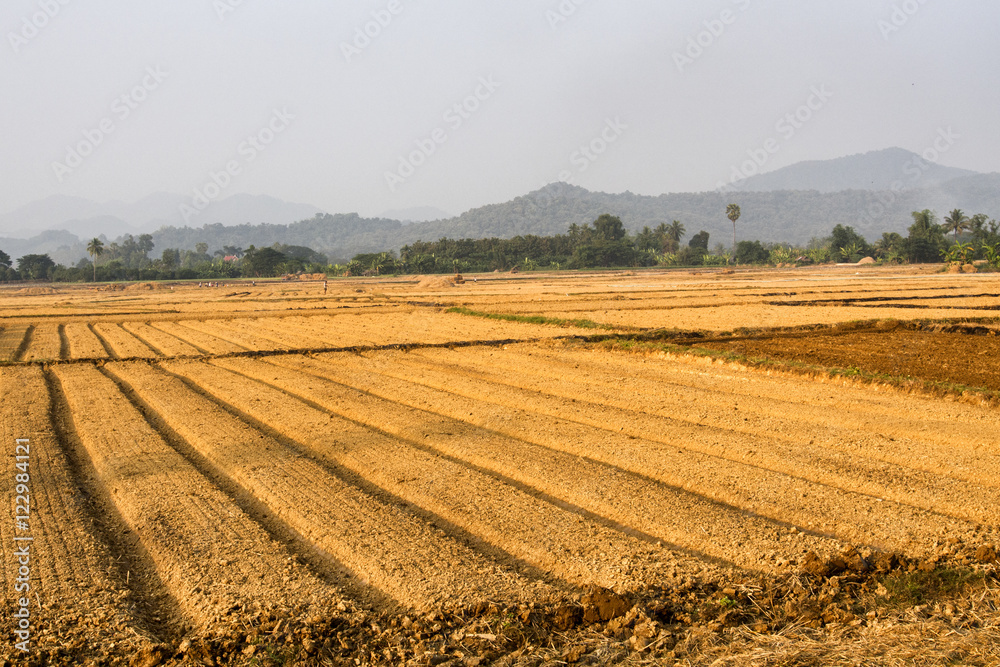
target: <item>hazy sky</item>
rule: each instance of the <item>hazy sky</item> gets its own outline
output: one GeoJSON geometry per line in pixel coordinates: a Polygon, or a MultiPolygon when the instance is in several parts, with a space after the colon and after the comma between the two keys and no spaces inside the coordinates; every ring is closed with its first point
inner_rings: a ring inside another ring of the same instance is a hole
{"type": "Polygon", "coordinates": [[[825,159],[897,145],[920,153],[938,143],[941,164],[1000,172],[1000,4],[994,0],[840,0],[836,3],[799,0],[508,0],[490,3],[453,0],[282,0],[173,0],[155,3],[118,0],[5,0],[0,8],[2,101],[0,105],[0,213],[54,193],[128,202],[161,191],[221,198],[240,192],[266,194],[339,212],[380,213],[385,210],[431,204],[451,213],[506,200],[562,179],[595,191],[649,193],[712,190],[755,154],[764,172],[805,159],[825,159]]]}

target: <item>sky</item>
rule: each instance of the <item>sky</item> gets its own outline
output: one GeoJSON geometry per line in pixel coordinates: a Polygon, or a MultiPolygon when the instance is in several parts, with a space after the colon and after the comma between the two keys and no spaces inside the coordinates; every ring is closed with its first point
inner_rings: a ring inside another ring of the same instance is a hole
{"type": "Polygon", "coordinates": [[[4,94],[0,106],[0,214],[51,194],[130,202],[160,191],[184,194],[195,207],[239,193],[268,195],[338,213],[379,214],[387,210],[433,205],[451,214],[513,198],[560,180],[598,191],[646,194],[713,190],[737,176],[769,171],[804,160],[826,159],[897,146],[920,153],[931,150],[941,164],[987,172],[1000,171],[1000,39],[1000,4],[992,0],[840,0],[836,3],[793,0],[508,0],[492,3],[451,0],[175,0],[160,3],[117,0],[5,0],[0,9],[0,82],[4,94]]]}

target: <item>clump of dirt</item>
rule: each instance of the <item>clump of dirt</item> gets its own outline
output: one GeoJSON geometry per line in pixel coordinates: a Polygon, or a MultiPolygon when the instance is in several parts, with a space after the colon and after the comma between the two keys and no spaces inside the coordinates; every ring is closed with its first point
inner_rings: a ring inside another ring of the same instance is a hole
{"type": "MultiPolygon", "coordinates": [[[[668,586],[654,586],[625,595],[600,587],[553,602],[510,604],[482,602],[471,607],[418,614],[412,611],[380,612],[342,603],[326,617],[247,615],[231,628],[204,636],[192,634],[169,643],[149,643],[141,649],[122,647],[137,665],[221,664],[454,665],[568,664],[572,665],[637,664],[722,664],[723,660],[767,651],[777,659],[766,664],[876,665],[895,650],[947,657],[951,663],[990,664],[1000,656],[996,625],[1000,612],[1000,582],[995,565],[972,565],[977,550],[962,543],[942,545],[934,559],[916,562],[895,554],[849,551],[826,561],[809,554],[796,572],[772,576],[735,573],[725,580],[683,578],[668,586]],[[788,659],[807,650],[813,659],[809,663],[779,660],[775,648],[788,659]]],[[[48,664],[78,664],[83,661],[69,649],[46,654],[48,664]]],[[[118,651],[109,650],[103,658],[114,659],[118,651]]]]}
{"type": "Polygon", "coordinates": [[[29,287],[27,288],[23,288],[15,292],[16,294],[29,295],[46,295],[57,294],[58,291],[50,287],[29,287]]]}
{"type": "Polygon", "coordinates": [[[148,291],[168,289],[165,285],[159,283],[146,282],[142,283],[136,283],[123,288],[128,291],[148,291]]]}
{"type": "Polygon", "coordinates": [[[454,276],[418,276],[419,280],[416,287],[420,289],[431,288],[444,288],[453,287],[464,283],[464,279],[459,275],[454,276]]]}
{"type": "Polygon", "coordinates": [[[857,265],[874,265],[876,262],[874,258],[870,257],[865,257],[857,262],[857,265]]]}

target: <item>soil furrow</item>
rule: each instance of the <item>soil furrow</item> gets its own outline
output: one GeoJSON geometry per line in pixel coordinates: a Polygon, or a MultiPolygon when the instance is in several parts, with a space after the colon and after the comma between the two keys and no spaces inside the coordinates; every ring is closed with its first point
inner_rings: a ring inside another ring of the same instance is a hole
{"type": "Polygon", "coordinates": [[[152,564],[162,584],[191,623],[204,628],[231,623],[236,612],[249,620],[273,613],[281,615],[318,605],[332,591],[308,573],[227,497],[211,484],[157,434],[111,380],[89,365],[54,366],[52,373],[68,406],[66,420],[93,465],[96,489],[125,525],[136,551],[149,554],[143,559],[152,564]]]}
{"type": "MultiPolygon", "coordinates": [[[[887,511],[881,498],[870,497],[789,475],[672,446],[576,421],[588,406],[549,397],[531,396],[531,412],[525,410],[525,396],[510,397],[510,388],[444,380],[445,387],[422,389],[410,379],[391,379],[384,375],[374,376],[371,361],[355,356],[323,357],[330,362],[327,376],[356,386],[360,384],[385,399],[467,420],[471,419],[498,432],[572,455],[588,457],[600,462],[651,477],[669,485],[771,518],[792,521],[796,525],[860,544],[889,549],[905,549],[911,541],[927,545],[944,530],[961,530],[964,522],[895,503],[890,503],[896,521],[888,522],[882,518],[887,511]],[[562,420],[534,412],[545,402],[560,405],[562,420]],[[476,395],[471,397],[458,395],[465,390],[476,395]]],[[[477,350],[458,352],[475,356],[477,350]]]]}
{"type": "MultiPolygon", "coordinates": [[[[725,423],[725,410],[713,411],[706,410],[720,395],[752,403],[753,409],[744,412],[751,422],[760,422],[757,432],[807,432],[826,447],[854,456],[864,456],[900,466],[992,487],[1000,487],[1000,443],[988,434],[1000,433],[1000,418],[989,408],[959,404],[950,405],[944,419],[933,408],[939,401],[921,396],[908,396],[895,391],[879,392],[867,387],[837,386],[800,377],[761,372],[683,356],[642,356],[581,349],[565,350],[535,348],[531,355],[545,360],[526,382],[556,394],[565,382],[614,388],[619,383],[614,378],[625,377],[634,383],[629,389],[649,398],[637,406],[646,410],[655,405],[657,413],[710,423],[725,423]]],[[[430,367],[444,362],[432,352],[421,352],[430,367]]],[[[497,371],[482,366],[464,367],[491,378],[497,371]]],[[[525,357],[515,350],[512,359],[523,364],[525,357]]],[[[505,368],[506,359],[496,361],[505,368]]]]}
{"type": "Polygon", "coordinates": [[[320,405],[250,378],[265,373],[281,372],[252,361],[239,361],[211,367],[195,363],[169,363],[166,368],[183,375],[219,398],[300,443],[320,457],[366,478],[391,493],[476,535],[502,555],[508,554],[579,585],[597,583],[610,588],[627,581],[633,585],[662,578],[665,565],[674,571],[679,564],[666,553],[599,521],[584,520],[571,509],[559,507],[506,480],[426,450],[417,443],[408,443],[335,415],[320,405]]]}
{"type": "Polygon", "coordinates": [[[98,323],[94,325],[94,330],[110,348],[113,352],[113,358],[154,358],[160,355],[134,336],[123,329],[121,324],[113,323],[98,323]]]}
{"type": "Polygon", "coordinates": [[[32,328],[30,342],[18,356],[18,361],[47,361],[60,359],[62,343],[59,332],[59,325],[52,323],[41,323],[32,328]]]}
{"type": "Polygon", "coordinates": [[[92,530],[94,516],[89,514],[49,417],[49,397],[41,367],[0,368],[0,442],[4,442],[6,464],[0,480],[0,492],[9,510],[8,518],[0,522],[0,550],[2,554],[3,618],[0,624],[8,640],[12,640],[18,599],[29,599],[32,629],[32,651],[53,650],[68,641],[81,641],[81,655],[95,655],[107,641],[136,645],[148,633],[126,607],[134,602],[122,581],[115,580],[107,569],[113,559],[107,545],[92,530]],[[30,571],[26,590],[17,577],[24,558],[30,571]],[[85,628],[95,623],[107,624],[104,636],[87,633],[85,628]],[[28,499],[26,516],[17,510],[19,494],[28,499]],[[78,599],[88,599],[87,609],[79,609],[78,599]],[[25,484],[27,493],[17,491],[17,484],[25,484]]]}
{"type": "Polygon", "coordinates": [[[184,321],[173,322],[167,321],[159,321],[157,322],[150,322],[150,326],[173,336],[206,354],[225,354],[246,351],[246,348],[218,338],[191,327],[184,321]]]}
{"type": "Polygon", "coordinates": [[[519,591],[533,587],[528,581],[488,560],[403,511],[400,507],[382,502],[338,478],[322,466],[243,423],[206,398],[194,392],[177,378],[143,364],[111,364],[106,368],[128,383],[134,391],[192,446],[237,483],[249,489],[291,527],[331,554],[360,578],[402,604],[419,608],[470,603],[489,598],[519,599],[519,591]]]}
{"type": "Polygon", "coordinates": [[[783,418],[762,419],[760,405],[726,399],[721,391],[692,400],[680,386],[670,393],[643,377],[641,363],[624,375],[581,373],[559,358],[538,357],[509,348],[503,355],[493,354],[485,364],[480,357],[427,350],[401,358],[400,364],[381,364],[380,371],[391,375],[408,376],[399,366],[422,369],[427,383],[439,389],[450,390],[452,373],[465,376],[460,393],[471,398],[493,397],[497,385],[509,388],[500,401],[506,406],[531,405],[532,412],[565,417],[564,400],[575,401],[573,421],[795,476],[815,482],[971,521],[991,521],[1000,502],[1000,487],[988,468],[976,474],[982,482],[969,494],[970,480],[953,479],[950,468],[942,465],[936,470],[919,469],[912,464],[912,451],[897,451],[896,456],[875,458],[868,453],[867,443],[879,435],[866,430],[828,432],[783,418]],[[530,365],[537,371],[515,386],[516,369],[530,365]]]}
{"type": "Polygon", "coordinates": [[[23,330],[22,337],[10,357],[10,360],[15,361],[22,361],[24,358],[32,342],[34,333],[36,327],[33,325],[28,325],[23,330]]]}
{"type": "MultiPolygon", "coordinates": [[[[332,412],[411,441],[420,442],[444,454],[497,473],[616,522],[684,548],[752,568],[768,567],[760,561],[760,553],[788,553],[791,545],[785,538],[790,527],[773,522],[620,468],[525,441],[407,405],[349,386],[336,371],[331,373],[327,364],[302,358],[282,358],[268,364],[292,370],[283,372],[258,365],[247,365],[245,370],[291,393],[310,399],[332,412]]],[[[806,544],[827,553],[840,547],[819,536],[801,536],[795,550],[806,544]]],[[[227,366],[235,362],[227,361],[217,363],[227,366]]]]}
{"type": "Polygon", "coordinates": [[[104,337],[98,332],[93,323],[89,323],[85,326],[98,342],[104,351],[104,356],[110,358],[117,358],[118,355],[105,337],[104,337]]]}

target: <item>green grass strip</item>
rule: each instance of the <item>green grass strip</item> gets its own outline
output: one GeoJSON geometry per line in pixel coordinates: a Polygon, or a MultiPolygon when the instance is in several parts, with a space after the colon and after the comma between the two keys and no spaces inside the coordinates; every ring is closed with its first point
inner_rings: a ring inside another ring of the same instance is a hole
{"type": "Polygon", "coordinates": [[[618,329],[612,325],[601,324],[588,319],[569,319],[548,317],[540,315],[524,315],[500,313],[493,313],[478,311],[463,307],[452,307],[445,312],[472,316],[487,319],[542,325],[551,325],[563,327],[570,327],[584,329],[613,330],[618,329]]]}

